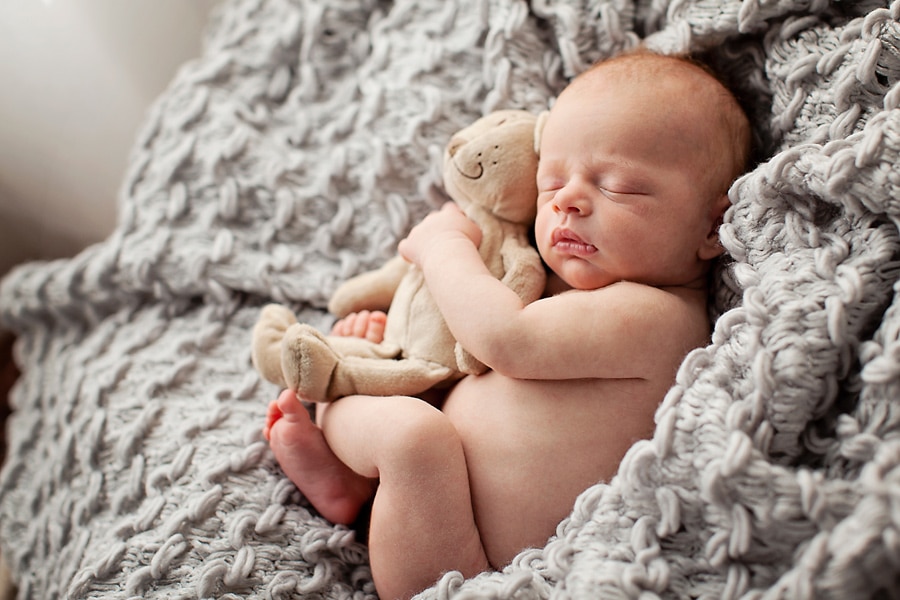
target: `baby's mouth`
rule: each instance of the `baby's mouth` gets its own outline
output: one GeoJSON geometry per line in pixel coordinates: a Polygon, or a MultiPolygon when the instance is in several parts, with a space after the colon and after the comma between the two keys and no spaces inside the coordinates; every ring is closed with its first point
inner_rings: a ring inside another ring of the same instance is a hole
{"type": "Polygon", "coordinates": [[[556,229],[552,235],[552,245],[554,249],[560,251],[578,256],[587,256],[595,253],[597,249],[595,246],[585,241],[568,229],[556,229]]]}

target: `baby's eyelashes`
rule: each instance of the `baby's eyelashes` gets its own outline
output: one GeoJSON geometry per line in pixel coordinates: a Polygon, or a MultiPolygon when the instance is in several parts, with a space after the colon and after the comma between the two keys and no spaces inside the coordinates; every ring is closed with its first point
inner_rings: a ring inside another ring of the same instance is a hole
{"type": "Polygon", "coordinates": [[[610,174],[602,176],[598,176],[594,181],[595,186],[602,192],[624,196],[636,196],[649,195],[651,186],[648,182],[629,176],[620,176],[610,174]]]}
{"type": "Polygon", "coordinates": [[[644,195],[644,194],[634,192],[626,191],[620,191],[613,189],[598,187],[599,191],[611,199],[616,200],[626,200],[632,197],[644,195]]]}
{"type": "Polygon", "coordinates": [[[619,181],[613,180],[611,181],[603,180],[595,182],[595,186],[600,192],[609,197],[613,198],[626,199],[630,197],[645,196],[650,194],[644,186],[631,183],[627,181],[619,181]]]}

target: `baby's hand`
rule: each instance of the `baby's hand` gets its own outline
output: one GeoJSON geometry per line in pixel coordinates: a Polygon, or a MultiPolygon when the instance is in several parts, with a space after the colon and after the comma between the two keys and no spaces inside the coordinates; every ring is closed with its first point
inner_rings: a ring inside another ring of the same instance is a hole
{"type": "Polygon", "coordinates": [[[331,333],[334,335],[346,337],[357,337],[364,338],[376,344],[383,341],[386,322],[386,314],[381,311],[373,311],[363,310],[357,313],[351,313],[336,322],[333,327],[331,333]]]}
{"type": "Polygon", "coordinates": [[[440,242],[450,238],[467,238],[476,248],[480,245],[482,238],[482,233],[478,225],[469,219],[465,215],[455,203],[450,202],[445,204],[439,211],[429,214],[424,220],[413,228],[407,238],[401,241],[398,247],[399,253],[409,262],[421,266],[424,255],[433,247],[440,242]]]}

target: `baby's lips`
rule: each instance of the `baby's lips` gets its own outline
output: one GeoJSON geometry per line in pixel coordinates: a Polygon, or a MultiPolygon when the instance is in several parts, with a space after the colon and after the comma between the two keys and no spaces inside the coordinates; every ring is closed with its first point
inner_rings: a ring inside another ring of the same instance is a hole
{"type": "Polygon", "coordinates": [[[584,245],[591,245],[570,230],[566,229],[558,229],[553,232],[552,239],[552,244],[557,244],[561,242],[566,242],[584,245]]]}
{"type": "Polygon", "coordinates": [[[552,246],[555,251],[562,254],[582,258],[587,258],[594,255],[598,249],[592,244],[584,240],[577,235],[566,229],[560,229],[553,232],[552,240],[552,246]]]}

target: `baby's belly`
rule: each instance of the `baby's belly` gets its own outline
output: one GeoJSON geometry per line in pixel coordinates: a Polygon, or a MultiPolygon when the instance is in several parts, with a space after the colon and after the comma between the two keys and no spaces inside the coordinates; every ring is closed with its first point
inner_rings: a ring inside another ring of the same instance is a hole
{"type": "Polygon", "coordinates": [[[628,448],[638,439],[649,437],[653,430],[653,414],[665,391],[642,380],[584,380],[547,382],[514,380],[490,372],[482,376],[463,379],[449,395],[443,409],[458,430],[464,444],[476,518],[488,558],[494,567],[501,568],[525,547],[542,547],[554,533],[558,523],[572,511],[576,497],[591,485],[611,478],[628,448]]]}

